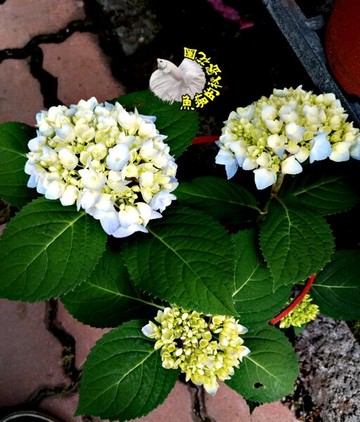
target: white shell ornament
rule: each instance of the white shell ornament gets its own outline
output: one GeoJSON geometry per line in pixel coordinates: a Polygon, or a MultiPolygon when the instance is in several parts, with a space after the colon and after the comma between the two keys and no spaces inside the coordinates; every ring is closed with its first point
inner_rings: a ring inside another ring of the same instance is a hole
{"type": "Polygon", "coordinates": [[[206,82],[206,78],[205,73],[200,64],[193,60],[186,58],[185,57],[178,67],[170,61],[163,59],[157,59],[158,69],[153,72],[150,78],[149,86],[151,91],[158,97],[165,101],[169,101],[171,103],[174,101],[182,102],[182,95],[188,95],[192,100],[196,94],[201,93],[205,86],[206,82]]]}

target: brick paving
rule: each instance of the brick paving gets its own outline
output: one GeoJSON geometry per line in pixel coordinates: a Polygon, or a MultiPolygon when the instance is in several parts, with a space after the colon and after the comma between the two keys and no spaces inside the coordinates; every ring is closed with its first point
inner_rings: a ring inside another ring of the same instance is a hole
{"type": "Polygon", "coordinates": [[[9,0],[0,6],[0,50],[19,48],[23,47],[35,36],[43,34],[54,34],[66,26],[70,21],[85,19],[84,2],[80,0],[63,0],[59,1],[47,0],[32,0],[29,2],[22,0],[9,0]]]}
{"type": "Polygon", "coordinates": [[[20,121],[32,125],[35,123],[35,113],[44,107],[43,102],[43,98],[40,91],[40,84],[38,80],[34,79],[30,72],[29,66],[26,60],[8,59],[0,63],[0,123],[10,121],[20,121]]]}
{"type": "MultiPolygon", "coordinates": [[[[67,29],[72,22],[86,19],[84,2],[76,0],[7,0],[0,4],[0,122],[15,121],[34,124],[36,112],[47,107],[56,100],[68,104],[94,96],[100,101],[123,95],[127,89],[113,76],[110,69],[110,60],[101,49],[97,34],[90,31],[73,31],[59,40],[54,36],[60,31],[66,35],[67,29]],[[48,43],[45,35],[53,36],[48,43]]],[[[76,382],[82,365],[91,347],[108,330],[96,329],[74,320],[61,305],[54,301],[30,304],[0,300],[0,418],[6,412],[16,408],[41,410],[53,415],[64,422],[99,421],[94,417],[72,417],[77,405],[76,382]],[[51,329],[54,325],[62,331],[60,337],[51,329]]],[[[200,397],[198,391],[178,382],[166,401],[148,416],[138,419],[139,422],[188,422],[204,420],[219,422],[294,422],[298,419],[280,402],[260,406],[251,415],[245,401],[224,384],[215,397],[200,397]]]]}
{"type": "Polygon", "coordinates": [[[89,98],[93,96],[100,102],[114,98],[124,94],[125,90],[121,83],[117,81],[112,77],[108,62],[109,60],[102,52],[98,44],[98,36],[90,33],[82,33],[76,32],[63,42],[59,44],[41,44],[40,46],[44,53],[43,68],[58,79],[58,98],[65,104],[77,103],[82,98],[89,98]]]}

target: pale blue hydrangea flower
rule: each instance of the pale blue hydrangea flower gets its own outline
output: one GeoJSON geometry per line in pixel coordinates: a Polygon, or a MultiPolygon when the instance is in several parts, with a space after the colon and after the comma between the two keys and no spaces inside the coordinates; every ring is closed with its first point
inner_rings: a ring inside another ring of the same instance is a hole
{"type": "Polygon", "coordinates": [[[217,143],[219,150],[214,162],[225,166],[226,175],[228,179],[232,178],[239,168],[253,171],[257,189],[266,189],[275,183],[279,174],[298,174],[302,172],[302,166],[307,160],[311,163],[328,158],[333,161],[347,161],[350,157],[360,160],[360,140],[359,129],[353,127],[352,123],[347,121],[348,116],[338,100],[331,93],[318,95],[306,91],[300,86],[296,88],[274,89],[270,98],[264,97],[247,107],[240,107],[230,113],[217,143]]]}
{"type": "Polygon", "coordinates": [[[160,218],[163,211],[176,197],[172,193],[178,185],[176,177],[177,166],[168,146],[164,141],[167,137],[160,134],[155,125],[155,116],[144,116],[135,111],[127,112],[120,104],[100,103],[93,97],[87,101],[83,100],[69,107],[63,106],[52,107],[47,111],[40,112],[36,115],[37,125],[37,136],[28,143],[29,151],[24,171],[29,175],[28,186],[36,189],[48,199],[58,199],[64,207],[76,204],[78,210],[82,209],[99,221],[106,233],[115,237],[126,237],[137,231],[147,232],[146,226],[150,220],[160,218]]]}

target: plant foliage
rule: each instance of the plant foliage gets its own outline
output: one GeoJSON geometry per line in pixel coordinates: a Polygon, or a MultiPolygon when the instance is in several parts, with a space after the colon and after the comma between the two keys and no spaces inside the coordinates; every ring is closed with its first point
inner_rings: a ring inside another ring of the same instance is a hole
{"type": "MultiPolygon", "coordinates": [[[[179,369],[166,369],[160,349],[167,336],[156,342],[142,333],[151,331],[148,322],[172,305],[184,309],[184,321],[191,310],[203,315],[203,321],[210,321],[213,315],[235,317],[249,331],[243,336],[244,344],[250,350],[226,383],[245,398],[251,404],[275,401],[292,392],[298,372],[296,353],[283,331],[270,323],[313,273],[317,276],[310,293],[322,314],[338,319],[359,320],[360,284],[358,239],[348,248],[338,246],[336,225],[338,216],[359,209],[358,191],[345,171],[334,175],[307,170],[295,177],[287,175],[282,184],[271,187],[258,195],[253,189],[211,174],[180,182],[175,192],[177,202],[163,212],[162,218],[152,219],[146,227],[148,233],[136,233],[125,239],[116,239],[106,235],[99,222],[76,205],[64,206],[59,201],[46,199],[27,187],[28,176],[24,172],[28,149],[27,144],[34,135],[34,128],[13,122],[0,125],[0,198],[11,206],[13,215],[0,239],[1,270],[0,293],[1,298],[31,302],[60,298],[69,312],[80,321],[95,327],[108,327],[109,331],[93,347],[82,369],[78,415],[94,415],[104,419],[125,421],[148,414],[165,400],[179,376],[179,369]]],[[[117,100],[128,110],[137,110],[139,114],[156,116],[156,127],[165,136],[172,155],[177,157],[187,150],[198,131],[198,116],[196,111],[182,111],[177,103],[171,104],[161,101],[150,92],[144,91],[123,96],[117,100]]],[[[356,234],[358,218],[354,218],[343,230],[356,234]]],[[[182,339],[174,338],[174,343],[181,348],[182,339]]],[[[197,146],[196,152],[201,155],[201,146],[197,146]]]]}

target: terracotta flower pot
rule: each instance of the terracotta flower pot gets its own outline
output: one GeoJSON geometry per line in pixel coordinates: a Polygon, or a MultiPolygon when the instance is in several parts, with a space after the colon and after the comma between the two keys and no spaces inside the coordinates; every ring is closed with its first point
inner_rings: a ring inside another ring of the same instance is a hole
{"type": "Polygon", "coordinates": [[[360,0],[335,0],[335,2],[328,21],[325,33],[325,50],[330,70],[337,81],[348,94],[360,96],[360,0]]]}

